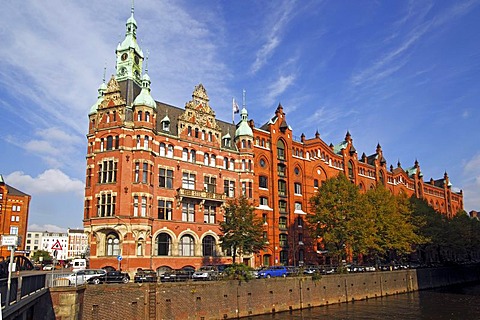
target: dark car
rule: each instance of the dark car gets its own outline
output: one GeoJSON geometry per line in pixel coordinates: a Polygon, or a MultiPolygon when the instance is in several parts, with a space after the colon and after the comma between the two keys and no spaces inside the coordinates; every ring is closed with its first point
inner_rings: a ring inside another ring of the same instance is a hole
{"type": "Polygon", "coordinates": [[[186,281],[191,279],[192,278],[192,274],[195,272],[194,268],[184,268],[180,269],[176,269],[164,272],[164,273],[160,275],[160,281],[163,282],[173,282],[186,281]]]}
{"type": "Polygon", "coordinates": [[[87,280],[87,283],[91,284],[110,283],[128,283],[130,280],[130,276],[126,273],[119,271],[109,271],[104,274],[97,276],[91,278],[87,280]]]}
{"type": "Polygon", "coordinates": [[[134,281],[135,283],[152,282],[157,282],[158,277],[155,271],[151,269],[138,269],[135,275],[134,276],[134,281]]]}

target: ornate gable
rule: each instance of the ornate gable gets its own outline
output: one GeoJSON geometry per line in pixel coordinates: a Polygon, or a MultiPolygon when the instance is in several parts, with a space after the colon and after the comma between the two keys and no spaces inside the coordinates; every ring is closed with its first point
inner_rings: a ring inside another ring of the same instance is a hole
{"type": "Polygon", "coordinates": [[[209,105],[209,99],[206,90],[202,84],[198,84],[194,89],[191,100],[185,104],[185,112],[179,116],[179,132],[183,133],[188,126],[202,130],[208,130],[213,132],[216,137],[220,137],[220,128],[215,119],[215,113],[209,105]]]}
{"type": "Polygon", "coordinates": [[[120,87],[117,81],[113,75],[112,76],[107,85],[107,87],[104,98],[102,102],[99,107],[99,109],[101,109],[113,106],[125,105],[126,101],[121,95],[120,87]]]}

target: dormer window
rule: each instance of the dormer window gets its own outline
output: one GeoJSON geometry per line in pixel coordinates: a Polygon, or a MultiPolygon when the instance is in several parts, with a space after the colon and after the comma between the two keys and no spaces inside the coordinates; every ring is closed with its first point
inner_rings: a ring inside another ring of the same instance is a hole
{"type": "Polygon", "coordinates": [[[164,121],[162,122],[163,126],[163,130],[166,131],[170,131],[170,122],[168,121],[164,121]]]}

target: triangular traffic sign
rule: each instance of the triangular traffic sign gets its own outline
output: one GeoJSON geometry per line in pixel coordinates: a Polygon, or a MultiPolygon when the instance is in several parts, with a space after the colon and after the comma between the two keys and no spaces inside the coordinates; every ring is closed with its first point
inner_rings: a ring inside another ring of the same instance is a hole
{"type": "Polygon", "coordinates": [[[57,240],[54,244],[51,249],[54,250],[62,250],[62,245],[61,245],[59,240],[57,240]]]}

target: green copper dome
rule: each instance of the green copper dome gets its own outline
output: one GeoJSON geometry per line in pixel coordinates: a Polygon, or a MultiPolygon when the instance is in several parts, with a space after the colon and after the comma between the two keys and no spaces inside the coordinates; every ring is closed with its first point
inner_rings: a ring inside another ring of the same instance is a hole
{"type": "Polygon", "coordinates": [[[104,82],[99,86],[98,91],[98,98],[96,103],[92,105],[91,109],[90,110],[89,115],[93,114],[97,112],[98,107],[104,99],[104,93],[106,92],[107,88],[106,84],[104,82]]]}
{"type": "Polygon", "coordinates": [[[140,93],[135,99],[133,103],[134,106],[139,106],[139,105],[151,107],[152,109],[156,109],[156,103],[154,99],[152,97],[150,93],[150,77],[145,73],[142,78],[142,89],[140,93]]]}
{"type": "Polygon", "coordinates": [[[249,136],[253,137],[253,132],[249,125],[248,124],[247,120],[248,114],[247,110],[244,107],[241,111],[241,121],[239,124],[235,133],[235,137],[244,136],[249,136]]]}

